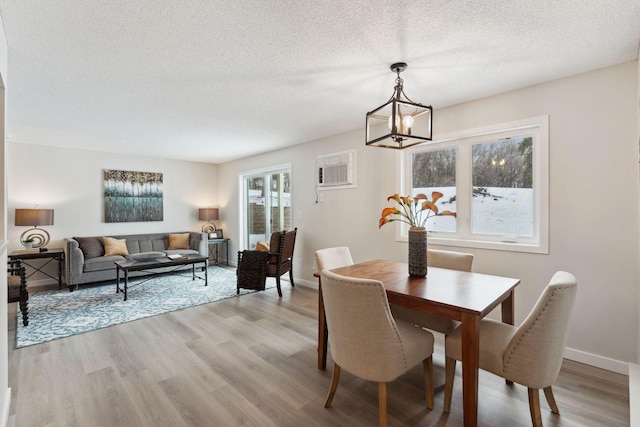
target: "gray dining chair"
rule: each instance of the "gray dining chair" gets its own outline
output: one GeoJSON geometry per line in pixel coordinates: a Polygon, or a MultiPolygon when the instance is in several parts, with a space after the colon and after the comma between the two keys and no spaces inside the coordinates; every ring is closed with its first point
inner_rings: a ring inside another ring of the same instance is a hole
{"type": "MultiPolygon", "coordinates": [[[[543,389],[549,406],[554,414],[560,414],[552,392],[552,386],[556,379],[560,370],[567,337],[569,322],[577,291],[577,283],[575,277],[570,273],[559,271],[552,278],[523,323],[518,327],[489,319],[484,319],[480,321],[479,367],[514,382],[528,387],[530,411],[533,425],[537,427],[542,426],[539,398],[539,389],[543,389]]],[[[457,327],[445,340],[445,387],[444,410],[447,414],[450,410],[456,366],[456,361],[461,359],[461,344],[462,334],[461,327],[457,327]]]]}
{"type": "Polygon", "coordinates": [[[336,391],[342,368],[363,379],[377,382],[379,391],[379,417],[381,426],[387,426],[386,383],[394,380],[419,363],[423,363],[427,407],[432,410],[434,401],[432,356],[434,339],[432,334],[409,323],[394,319],[389,308],[386,292],[382,282],[376,280],[351,278],[323,270],[321,274],[324,300],[331,352],[334,363],[334,367],[331,385],[325,404],[326,408],[330,407],[336,391]]]}
{"type": "Polygon", "coordinates": [[[316,250],[315,255],[318,271],[327,270],[331,270],[337,268],[354,264],[349,248],[344,246],[342,247],[335,247],[316,250]]]}
{"type": "MultiPolygon", "coordinates": [[[[396,319],[401,319],[412,323],[421,327],[442,333],[446,336],[453,331],[460,323],[456,321],[422,312],[405,307],[391,304],[391,308],[393,315],[396,319]]],[[[454,270],[470,272],[472,270],[473,254],[460,252],[429,249],[427,252],[427,265],[430,267],[445,268],[454,270]]]]}

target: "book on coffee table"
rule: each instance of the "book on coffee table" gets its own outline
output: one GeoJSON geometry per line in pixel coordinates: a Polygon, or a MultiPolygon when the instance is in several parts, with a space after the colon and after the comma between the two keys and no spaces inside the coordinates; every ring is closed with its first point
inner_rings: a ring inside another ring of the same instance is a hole
{"type": "Polygon", "coordinates": [[[171,254],[167,255],[168,258],[173,260],[178,259],[185,258],[185,256],[180,254],[171,254]]]}

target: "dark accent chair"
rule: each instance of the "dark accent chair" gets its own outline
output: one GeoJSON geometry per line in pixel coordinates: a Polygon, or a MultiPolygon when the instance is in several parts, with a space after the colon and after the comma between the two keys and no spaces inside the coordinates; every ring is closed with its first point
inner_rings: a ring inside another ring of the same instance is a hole
{"type": "Polygon", "coordinates": [[[266,267],[269,254],[263,251],[250,250],[238,251],[238,258],[236,274],[237,276],[237,294],[240,294],[240,288],[256,290],[265,290],[266,274],[266,267]]]}
{"type": "Polygon", "coordinates": [[[238,294],[240,288],[258,289],[262,282],[261,289],[264,290],[264,280],[268,277],[272,277],[276,278],[277,290],[280,297],[282,296],[280,279],[281,275],[289,272],[290,282],[293,288],[294,284],[292,269],[292,259],[294,251],[297,229],[290,231],[280,231],[272,233],[270,241],[269,252],[254,251],[244,251],[238,252],[238,265],[237,276],[238,278],[237,289],[238,294]],[[264,255],[254,254],[260,253],[264,255]]]}
{"type": "Polygon", "coordinates": [[[22,314],[23,322],[23,326],[28,326],[28,299],[29,299],[26,275],[26,269],[22,264],[22,260],[14,260],[9,261],[7,282],[8,286],[8,303],[19,302],[19,308],[22,314]]]}

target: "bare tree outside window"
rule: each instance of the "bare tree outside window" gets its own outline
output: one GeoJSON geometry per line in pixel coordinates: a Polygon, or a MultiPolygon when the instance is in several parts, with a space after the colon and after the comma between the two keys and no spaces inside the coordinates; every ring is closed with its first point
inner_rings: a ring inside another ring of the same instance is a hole
{"type": "Polygon", "coordinates": [[[532,155],[532,137],[507,139],[472,145],[472,185],[473,189],[472,210],[472,233],[508,236],[533,236],[533,220],[532,155]]]}
{"type": "MultiPolygon", "coordinates": [[[[426,224],[432,244],[533,253],[548,253],[549,217],[549,116],[538,116],[506,123],[502,123],[442,134],[439,141],[411,148],[398,158],[398,166],[402,172],[402,187],[411,189],[409,195],[415,196],[422,193],[430,197],[433,191],[439,191],[444,195],[437,203],[438,209],[455,211],[457,215],[454,221],[449,217],[431,217],[426,224]]],[[[398,226],[398,240],[404,241],[407,237],[406,227],[398,226]]]]}
{"type": "MultiPolygon", "coordinates": [[[[444,195],[438,203],[438,208],[456,211],[456,148],[449,148],[447,149],[437,150],[415,153],[412,157],[412,196],[422,193],[426,194],[430,199],[432,191],[439,191],[444,195]]],[[[456,232],[456,221],[449,217],[439,217],[433,216],[427,220],[426,229],[432,232],[456,232]]]]}

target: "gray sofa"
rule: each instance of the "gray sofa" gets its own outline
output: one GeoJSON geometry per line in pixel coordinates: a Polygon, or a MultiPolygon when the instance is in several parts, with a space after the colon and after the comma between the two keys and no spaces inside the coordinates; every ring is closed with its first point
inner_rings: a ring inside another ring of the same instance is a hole
{"type": "MultiPolygon", "coordinates": [[[[94,236],[90,237],[64,238],[65,264],[65,270],[66,282],[72,292],[78,285],[116,279],[116,270],[114,262],[126,259],[120,255],[104,256],[104,247],[100,255],[100,245],[102,245],[102,236],[94,236]]],[[[127,248],[130,255],[152,252],[156,252],[168,254],[199,254],[203,256],[208,256],[208,241],[206,233],[196,232],[189,232],[189,249],[169,249],[169,234],[180,234],[188,232],[179,232],[175,233],[161,233],[126,235],[114,235],[106,236],[118,239],[125,239],[127,248]]],[[[130,276],[149,274],[148,270],[140,272],[131,272],[130,276]]],[[[162,272],[164,269],[158,269],[151,272],[162,272]]]]}

